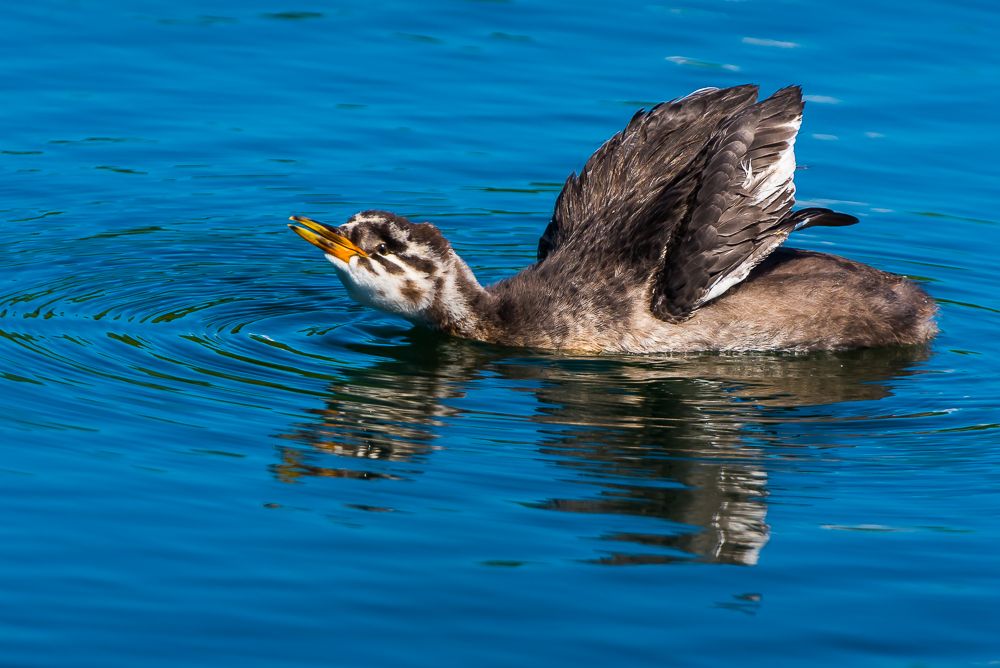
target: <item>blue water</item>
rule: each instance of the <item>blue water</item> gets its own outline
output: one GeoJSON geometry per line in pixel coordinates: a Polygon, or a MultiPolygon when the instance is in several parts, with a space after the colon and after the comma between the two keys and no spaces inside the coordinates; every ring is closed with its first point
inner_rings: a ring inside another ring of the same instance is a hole
{"type": "Polygon", "coordinates": [[[1000,417],[997,171],[1000,14],[987,2],[519,2],[450,0],[355,2],[38,0],[6,6],[0,15],[0,124],[0,666],[381,666],[744,665],[971,666],[1000,661],[1000,417]],[[530,263],[562,181],[641,107],[704,87],[759,82],[765,94],[797,82],[810,100],[797,147],[799,201],[856,214],[862,225],[797,233],[791,245],[844,255],[921,281],[941,305],[941,335],[927,348],[814,354],[591,357],[498,348],[431,334],[350,302],[324,258],[284,227],[291,213],[337,223],[363,208],[383,208],[440,226],[485,283],[530,263]]]}

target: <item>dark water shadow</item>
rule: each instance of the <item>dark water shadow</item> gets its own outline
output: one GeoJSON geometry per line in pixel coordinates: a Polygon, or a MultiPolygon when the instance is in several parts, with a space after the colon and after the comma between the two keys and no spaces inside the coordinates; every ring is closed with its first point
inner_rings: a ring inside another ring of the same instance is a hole
{"type": "Polygon", "coordinates": [[[280,479],[291,482],[305,476],[372,478],[412,477],[407,462],[416,469],[432,464],[436,439],[448,430],[447,420],[468,412],[451,407],[449,400],[464,398],[475,386],[498,377],[533,396],[537,404],[532,413],[517,416],[543,425],[538,451],[557,462],[556,475],[582,483],[579,497],[538,499],[532,507],[563,512],[631,515],[665,520],[663,531],[649,534],[619,533],[600,536],[611,546],[597,562],[608,564],[667,563],[678,561],[754,565],[767,541],[768,454],[781,440],[772,427],[790,408],[879,400],[892,394],[896,380],[919,373],[930,352],[922,347],[795,355],[765,354],[616,357],[583,357],[491,347],[412,330],[395,346],[357,344],[349,347],[378,360],[370,367],[341,369],[343,381],[331,385],[323,407],[311,410],[316,419],[283,435],[282,462],[273,468],[280,479]],[[333,469],[308,463],[319,453],[364,460],[333,469]],[[395,468],[379,471],[371,465],[378,462],[395,462],[395,468]]]}

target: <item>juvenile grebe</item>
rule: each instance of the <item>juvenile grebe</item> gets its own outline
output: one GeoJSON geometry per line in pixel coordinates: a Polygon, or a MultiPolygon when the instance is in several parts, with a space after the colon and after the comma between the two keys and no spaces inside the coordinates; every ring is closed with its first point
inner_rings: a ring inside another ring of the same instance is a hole
{"type": "Polygon", "coordinates": [[[428,223],[414,224],[392,213],[372,210],[356,214],[338,228],[296,215],[290,228],[325,253],[353,300],[448,334],[503,345],[599,352],[633,352],[727,350],[829,350],[924,343],[936,335],[936,305],[926,292],[907,279],[834,255],[778,247],[791,232],[813,226],[843,226],[859,222],[855,217],[815,207],[794,211],[794,141],[801,122],[803,103],[799,86],[788,87],[757,103],[758,86],[747,85],[724,89],[705,89],[635,114],[625,129],[606,142],[564,186],[537,250],[537,261],[511,277],[484,288],[436,227],[428,223]]]}

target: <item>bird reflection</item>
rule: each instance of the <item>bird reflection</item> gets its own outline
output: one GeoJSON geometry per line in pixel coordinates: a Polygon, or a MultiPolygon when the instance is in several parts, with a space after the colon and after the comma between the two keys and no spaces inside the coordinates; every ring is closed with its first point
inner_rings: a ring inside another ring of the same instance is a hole
{"type": "MultiPolygon", "coordinates": [[[[476,356],[459,346],[435,345],[440,338],[436,333],[419,331],[409,338],[409,345],[390,348],[360,345],[350,346],[382,360],[371,368],[343,368],[344,381],[329,387],[324,407],[305,411],[316,416],[316,421],[280,437],[300,445],[305,444],[321,452],[345,457],[394,462],[417,461],[436,448],[433,442],[443,424],[442,419],[458,413],[442,402],[465,394],[460,389],[463,382],[477,375],[476,356]]],[[[302,475],[359,478],[398,478],[403,476],[377,472],[315,466],[308,463],[308,452],[298,447],[283,447],[281,455],[283,462],[274,469],[281,480],[292,482],[302,475]]]]}
{"type": "Polygon", "coordinates": [[[283,436],[286,443],[274,473],[289,483],[307,476],[398,479],[412,477],[437,447],[433,442],[448,429],[445,421],[460,414],[447,401],[465,396],[476,379],[494,376],[529,387],[538,405],[531,419],[544,425],[536,447],[582,486],[577,497],[537,499],[530,506],[564,512],[632,515],[663,520],[663,530],[656,533],[612,533],[600,536],[610,546],[596,562],[607,564],[640,564],[693,561],[754,566],[770,536],[767,516],[768,474],[765,454],[775,438],[768,426],[784,408],[880,399],[891,394],[894,379],[917,373],[929,354],[923,347],[808,354],[704,355],[641,357],[574,357],[547,352],[531,358],[525,351],[497,348],[413,330],[396,346],[352,344],[352,348],[378,361],[371,367],[342,369],[343,380],[330,386],[324,407],[312,411],[316,419],[283,436]],[[346,462],[342,469],[311,464],[319,453],[368,460],[366,464],[346,462]],[[393,462],[392,468],[377,469],[381,462],[393,462]]]}

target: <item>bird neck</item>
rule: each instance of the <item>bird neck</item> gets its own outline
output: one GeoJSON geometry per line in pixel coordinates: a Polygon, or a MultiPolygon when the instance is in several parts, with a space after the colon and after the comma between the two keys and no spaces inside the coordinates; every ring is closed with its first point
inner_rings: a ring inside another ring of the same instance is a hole
{"type": "Polygon", "coordinates": [[[492,339],[491,332],[496,309],[495,298],[484,289],[464,260],[452,252],[447,269],[437,276],[434,300],[423,312],[421,324],[436,330],[458,337],[488,341],[492,339]]]}

